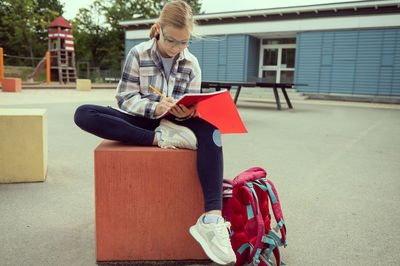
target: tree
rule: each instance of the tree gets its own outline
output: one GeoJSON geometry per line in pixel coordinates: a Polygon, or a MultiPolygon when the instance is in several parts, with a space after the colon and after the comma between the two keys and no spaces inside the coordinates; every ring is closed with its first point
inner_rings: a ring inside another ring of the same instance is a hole
{"type": "Polygon", "coordinates": [[[60,3],[59,0],[37,0],[38,6],[38,10],[35,11],[37,11],[50,10],[54,11],[58,13],[58,16],[62,16],[64,12],[64,4],[60,3]]]}
{"type": "MultiPolygon", "coordinates": [[[[38,0],[4,0],[0,2],[0,37],[1,45],[4,49],[6,54],[24,57],[31,57],[30,64],[35,67],[35,63],[34,57],[43,57],[45,52],[47,49],[47,33],[45,33],[46,27],[49,22],[57,17],[58,11],[51,10],[50,2],[53,4],[59,3],[58,0],[53,0],[47,3],[43,0],[40,4],[38,0]]],[[[6,58],[4,63],[8,64],[11,62],[16,65],[27,65],[27,62],[20,59],[6,58]]]]}
{"type": "MultiPolygon", "coordinates": [[[[142,18],[151,18],[158,17],[163,7],[168,1],[166,0],[109,0],[105,1],[95,0],[89,8],[80,9],[80,13],[73,21],[75,41],[76,45],[77,60],[88,60],[94,65],[103,68],[111,68],[120,71],[121,59],[124,55],[125,43],[124,37],[125,33],[124,27],[119,24],[121,21],[142,18]]],[[[192,7],[194,14],[199,14],[202,5],[196,0],[185,0],[192,7]]]]}
{"type": "Polygon", "coordinates": [[[77,60],[89,60],[91,64],[96,66],[100,66],[103,58],[107,52],[107,38],[106,38],[108,29],[103,25],[100,21],[102,14],[101,6],[99,5],[99,1],[95,1],[89,8],[90,9],[84,8],[79,9],[79,15],[73,20],[72,24],[74,27],[74,36],[75,48],[76,56],[77,60]]]}

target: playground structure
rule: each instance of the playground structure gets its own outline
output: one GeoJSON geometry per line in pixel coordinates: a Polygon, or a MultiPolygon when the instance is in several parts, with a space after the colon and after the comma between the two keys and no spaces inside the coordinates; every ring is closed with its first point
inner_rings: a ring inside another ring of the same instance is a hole
{"type": "MultiPolygon", "coordinates": [[[[51,81],[57,81],[61,84],[77,81],[76,73],[75,58],[74,45],[72,32],[73,26],[68,23],[62,16],[60,16],[47,26],[48,30],[48,51],[50,55],[50,73],[51,81]]],[[[28,81],[32,81],[42,73],[46,68],[46,56],[39,63],[32,74],[28,76],[28,81]]]]}
{"type": "MultiPolygon", "coordinates": [[[[27,86],[34,85],[34,81],[43,80],[42,74],[46,69],[47,82],[48,86],[51,82],[57,81],[62,85],[70,83],[76,83],[78,77],[89,79],[95,82],[104,83],[109,83],[118,82],[121,75],[120,73],[124,63],[124,57],[121,57],[121,69],[117,70],[113,69],[101,69],[101,67],[90,65],[89,61],[76,61],[74,47],[74,40],[72,32],[73,26],[68,23],[63,17],[59,16],[57,19],[48,24],[48,50],[45,57],[25,57],[18,55],[10,55],[1,48],[0,59],[0,76],[8,75],[4,71],[2,65],[3,56],[8,57],[15,57],[24,59],[28,59],[32,62],[37,61],[29,66],[28,72],[13,73],[9,74],[13,77],[19,77],[27,81],[27,86]],[[32,71],[31,66],[35,66],[32,71]]],[[[6,68],[9,73],[12,66],[10,63],[6,68]]],[[[17,64],[18,68],[22,64],[17,64]]],[[[0,81],[1,84],[1,76],[0,81]]]]}

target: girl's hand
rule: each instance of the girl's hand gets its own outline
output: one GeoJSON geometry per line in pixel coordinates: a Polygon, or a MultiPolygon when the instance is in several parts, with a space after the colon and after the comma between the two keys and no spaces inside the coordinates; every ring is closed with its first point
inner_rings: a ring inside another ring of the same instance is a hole
{"type": "Polygon", "coordinates": [[[174,98],[172,97],[166,97],[168,98],[163,98],[156,106],[154,113],[154,116],[158,116],[169,110],[171,107],[175,105],[174,98]]]}
{"type": "Polygon", "coordinates": [[[187,107],[181,104],[179,105],[175,105],[169,110],[171,114],[178,118],[184,118],[188,117],[194,113],[198,105],[198,103],[195,103],[197,104],[187,107]]]}

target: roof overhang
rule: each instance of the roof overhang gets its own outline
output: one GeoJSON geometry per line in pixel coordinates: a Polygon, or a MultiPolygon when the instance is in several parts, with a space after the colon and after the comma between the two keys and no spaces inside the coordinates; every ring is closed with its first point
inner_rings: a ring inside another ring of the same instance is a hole
{"type": "MultiPolygon", "coordinates": [[[[213,13],[196,15],[194,17],[197,24],[201,26],[206,25],[259,22],[266,21],[274,21],[291,20],[328,17],[345,16],[353,16],[366,15],[383,14],[400,13],[400,1],[386,0],[379,1],[367,1],[347,2],[331,4],[300,6],[281,8],[274,8],[258,10],[249,10],[230,12],[213,13]]],[[[127,30],[133,30],[148,29],[158,19],[154,18],[152,19],[137,19],[125,21],[121,21],[120,25],[124,26],[127,30]]]]}

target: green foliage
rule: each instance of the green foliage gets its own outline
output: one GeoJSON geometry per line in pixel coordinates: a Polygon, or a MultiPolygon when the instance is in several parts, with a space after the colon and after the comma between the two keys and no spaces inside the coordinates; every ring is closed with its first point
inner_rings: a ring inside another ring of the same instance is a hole
{"type": "MultiPolygon", "coordinates": [[[[125,43],[124,35],[126,30],[118,23],[125,20],[152,18],[158,17],[163,7],[168,1],[166,0],[107,0],[105,1],[95,0],[89,8],[83,8],[72,23],[74,27],[75,48],[78,60],[91,62],[92,66],[100,67],[102,69],[120,70],[122,60],[124,55],[125,43]]],[[[198,0],[185,0],[192,8],[195,14],[200,13],[201,5],[198,0]]]]}
{"type": "MultiPolygon", "coordinates": [[[[119,72],[124,55],[125,43],[125,29],[118,23],[122,21],[143,18],[154,18],[158,17],[167,0],[95,0],[88,8],[82,8],[78,14],[71,23],[74,27],[73,31],[76,57],[76,61],[88,61],[92,67],[97,67],[119,72]]],[[[36,66],[38,62],[37,58],[42,58],[47,50],[48,40],[47,25],[56,18],[64,13],[64,5],[58,0],[0,0],[0,46],[4,48],[4,54],[36,58],[28,62],[22,59],[5,57],[5,64],[14,65],[36,66]]],[[[196,14],[200,13],[201,5],[198,0],[186,0],[196,14]]]]}
{"type": "MultiPolygon", "coordinates": [[[[43,57],[47,49],[47,24],[56,18],[63,7],[58,0],[45,1],[31,0],[2,0],[0,3],[0,46],[4,48],[5,54],[30,57],[43,57]],[[51,8],[56,8],[60,11],[56,11],[51,8]]],[[[5,64],[22,65],[28,65],[35,66],[36,61],[32,59],[28,62],[25,60],[5,57],[5,64]]]]}
{"type": "MultiPolygon", "coordinates": [[[[28,79],[26,78],[31,74],[32,74],[35,68],[34,67],[18,66],[7,66],[7,64],[4,68],[4,73],[6,77],[15,78],[20,78],[24,81],[28,79]]],[[[34,80],[37,82],[42,82],[46,81],[46,72],[44,71],[34,80]]]]}

